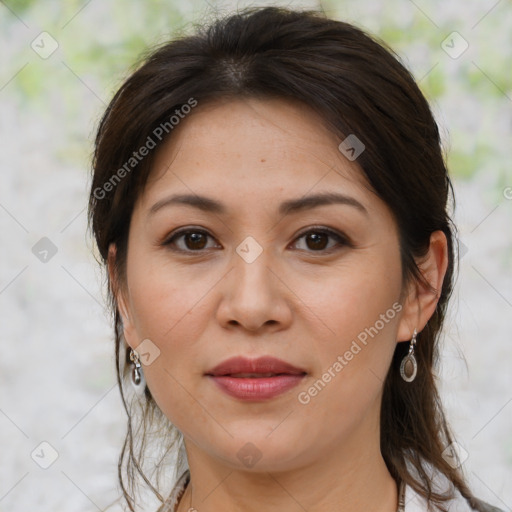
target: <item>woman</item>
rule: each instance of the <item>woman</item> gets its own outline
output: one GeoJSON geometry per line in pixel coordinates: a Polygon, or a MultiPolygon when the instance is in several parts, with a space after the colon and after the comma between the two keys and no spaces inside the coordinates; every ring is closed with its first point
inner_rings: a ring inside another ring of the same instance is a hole
{"type": "Polygon", "coordinates": [[[130,422],[119,465],[120,482],[130,510],[135,510],[134,475],[142,476],[162,503],[161,511],[349,511],[498,510],[474,497],[465,482],[437,392],[434,369],[438,353],[437,343],[453,285],[455,263],[454,230],[446,207],[453,192],[441,151],[438,129],[426,101],[411,76],[389,50],[353,26],[315,13],[276,8],[246,10],[160,47],[122,85],[104,115],[97,134],[89,217],[103,263],[108,268],[109,290],[114,314],[119,385],[130,422]],[[147,472],[143,456],[148,442],[155,442],[161,457],[149,465],[162,471],[167,457],[178,454],[175,479],[158,485],[147,472]],[[135,393],[125,386],[131,378],[135,393]]]}

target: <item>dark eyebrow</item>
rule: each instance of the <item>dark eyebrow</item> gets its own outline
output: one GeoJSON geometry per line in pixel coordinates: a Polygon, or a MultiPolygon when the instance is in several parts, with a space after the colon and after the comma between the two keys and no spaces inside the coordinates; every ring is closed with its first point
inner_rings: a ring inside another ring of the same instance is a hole
{"type": "Polygon", "coordinates": [[[279,214],[284,215],[314,208],[320,206],[334,204],[341,204],[355,207],[363,213],[368,215],[367,209],[358,201],[354,198],[343,194],[337,193],[326,192],[313,195],[309,195],[298,199],[284,201],[279,208],[279,214]]]}
{"type": "Polygon", "coordinates": [[[176,204],[188,205],[199,209],[203,211],[221,214],[226,212],[225,207],[219,202],[213,199],[192,194],[176,194],[158,201],[151,207],[148,213],[148,216],[153,214],[165,207],[176,204]]]}
{"type": "MultiPolygon", "coordinates": [[[[282,216],[314,208],[320,206],[334,204],[341,204],[355,207],[363,213],[368,215],[367,209],[358,201],[352,197],[338,193],[325,192],[313,195],[309,195],[301,198],[284,201],[279,207],[278,213],[282,216]]],[[[148,212],[148,216],[153,214],[165,207],[176,204],[188,205],[199,209],[203,211],[219,214],[227,213],[226,207],[221,203],[208,197],[191,194],[178,194],[160,200],[153,205],[148,212]]]]}

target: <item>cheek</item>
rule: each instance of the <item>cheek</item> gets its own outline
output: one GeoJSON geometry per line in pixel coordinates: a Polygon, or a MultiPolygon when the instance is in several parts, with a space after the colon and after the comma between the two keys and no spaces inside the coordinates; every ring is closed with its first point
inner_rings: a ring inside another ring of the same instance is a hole
{"type": "Polygon", "coordinates": [[[205,316],[205,303],[200,300],[210,287],[200,284],[195,288],[179,282],[175,279],[165,279],[161,277],[157,279],[145,279],[139,283],[139,287],[133,287],[133,302],[136,329],[139,339],[149,338],[156,346],[160,355],[149,365],[143,366],[144,375],[148,386],[155,401],[166,417],[179,429],[188,433],[191,429],[191,422],[196,425],[207,423],[208,419],[198,405],[200,398],[194,388],[195,379],[200,377],[199,364],[201,357],[199,341],[204,327],[200,316],[205,316]]]}
{"type": "Polygon", "coordinates": [[[179,384],[186,387],[194,368],[194,361],[199,361],[200,349],[198,341],[201,337],[206,311],[208,292],[213,286],[209,279],[191,280],[168,268],[151,265],[137,265],[135,257],[128,276],[134,325],[134,334],[139,342],[148,338],[156,347],[155,351],[159,355],[148,365],[143,365],[144,375],[157,404],[168,414],[170,405],[175,404],[171,409],[176,410],[186,399],[179,384]]]}
{"type": "Polygon", "coordinates": [[[359,333],[372,326],[399,298],[401,287],[401,271],[398,250],[378,251],[356,253],[342,262],[344,263],[325,272],[318,272],[312,277],[296,276],[293,285],[298,297],[316,314],[318,324],[322,323],[330,329],[322,328],[336,349],[342,349],[345,343],[357,337],[359,333]]]}
{"type": "MultiPolygon", "coordinates": [[[[193,340],[195,334],[201,325],[199,320],[205,309],[208,299],[208,294],[214,286],[219,277],[206,273],[202,274],[200,278],[188,271],[180,271],[179,267],[172,267],[164,261],[160,262],[160,258],[155,258],[156,262],[147,265],[143,264],[137,265],[135,261],[144,261],[134,255],[129,281],[136,329],[140,336],[149,338],[163,350],[182,337],[185,331],[187,340],[193,340]]],[[[151,261],[151,255],[145,259],[151,261]]]]}
{"type": "Polygon", "coordinates": [[[315,388],[306,389],[305,401],[317,402],[318,414],[337,408],[341,418],[356,414],[356,409],[362,411],[379,395],[395,348],[399,316],[402,307],[398,302],[401,284],[400,266],[397,253],[382,253],[375,258],[359,258],[354,265],[347,265],[314,284],[305,280],[299,293],[308,299],[308,305],[317,315],[317,332],[325,332],[326,336],[313,338],[315,344],[314,348],[319,360],[316,378],[320,380],[315,388]]]}

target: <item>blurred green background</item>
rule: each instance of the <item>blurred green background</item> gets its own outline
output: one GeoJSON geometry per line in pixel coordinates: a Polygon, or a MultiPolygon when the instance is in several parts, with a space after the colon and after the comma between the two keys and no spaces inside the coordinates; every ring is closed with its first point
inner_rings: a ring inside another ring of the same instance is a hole
{"type": "MultiPolygon", "coordinates": [[[[505,158],[510,141],[510,108],[512,100],[511,41],[512,8],[509,1],[475,2],[411,2],[407,0],[392,0],[384,2],[363,2],[332,0],[321,2],[290,2],[288,4],[322,9],[328,14],[360,25],[385,41],[399,54],[414,73],[428,99],[450,112],[450,150],[448,159],[453,176],[459,179],[470,179],[478,172],[493,172],[498,190],[511,180],[512,171],[505,158]],[[441,41],[456,29],[469,44],[468,50],[456,60],[451,58],[441,49],[441,41]]],[[[0,12],[3,41],[11,48],[2,59],[1,86],[7,87],[6,93],[16,95],[19,102],[27,108],[48,112],[48,99],[57,96],[61,109],[67,112],[69,121],[79,129],[84,113],[84,92],[75,82],[81,79],[91,93],[106,102],[134,62],[150,45],[164,41],[179,30],[191,29],[192,22],[206,21],[213,12],[227,12],[235,5],[193,0],[189,2],[154,0],[128,2],[120,0],[110,0],[106,2],[70,0],[65,2],[28,0],[3,1],[4,7],[0,12]],[[22,32],[37,34],[37,26],[45,29],[59,44],[58,51],[46,60],[38,58],[28,45],[16,45],[11,38],[16,40],[22,32]],[[27,64],[9,85],[5,85],[23,64],[27,64]]],[[[66,158],[79,158],[84,148],[83,138],[79,137],[64,151],[66,158]]],[[[92,101],[93,111],[100,105],[92,101]]]]}

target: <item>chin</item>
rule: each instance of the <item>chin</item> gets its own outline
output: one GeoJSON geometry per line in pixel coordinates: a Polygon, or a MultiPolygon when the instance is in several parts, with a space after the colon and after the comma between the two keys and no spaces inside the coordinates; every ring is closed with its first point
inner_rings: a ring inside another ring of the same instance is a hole
{"type": "Polygon", "coordinates": [[[237,470],[245,470],[253,472],[265,472],[286,471],[294,469],[299,465],[306,463],[306,455],[299,450],[304,444],[304,440],[292,435],[284,429],[279,435],[276,431],[267,436],[268,429],[262,429],[254,428],[254,423],[252,428],[237,433],[234,437],[229,439],[228,444],[220,447],[219,458],[226,460],[230,466],[237,470]]]}

